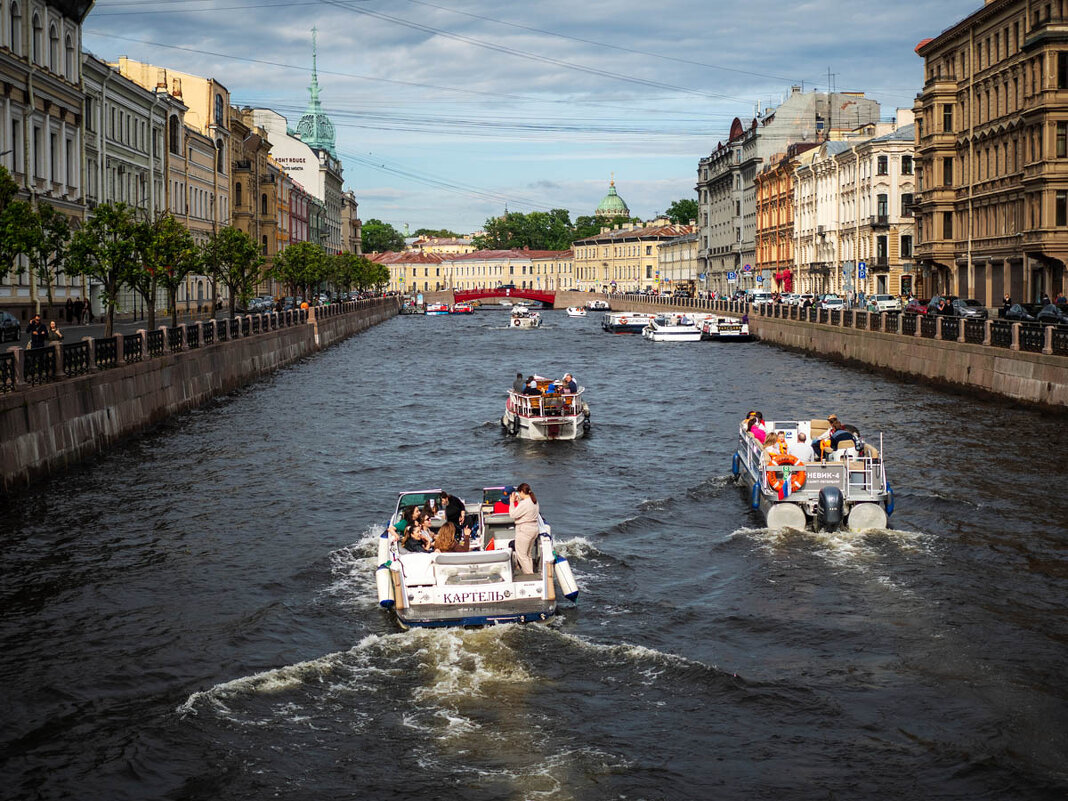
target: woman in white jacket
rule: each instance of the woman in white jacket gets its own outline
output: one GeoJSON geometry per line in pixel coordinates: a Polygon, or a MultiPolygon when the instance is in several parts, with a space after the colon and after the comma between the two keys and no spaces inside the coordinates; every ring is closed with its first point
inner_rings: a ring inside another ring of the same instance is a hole
{"type": "Polygon", "coordinates": [[[515,555],[520,571],[526,574],[534,574],[533,547],[539,533],[539,506],[536,498],[527,482],[518,485],[513,494],[509,514],[515,524],[515,536],[514,541],[515,555]]]}

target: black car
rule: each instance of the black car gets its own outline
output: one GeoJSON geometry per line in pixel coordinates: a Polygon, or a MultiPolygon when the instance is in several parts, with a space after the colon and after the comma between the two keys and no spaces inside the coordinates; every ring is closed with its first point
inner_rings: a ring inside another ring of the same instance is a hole
{"type": "Polygon", "coordinates": [[[22,328],[18,319],[13,315],[7,312],[0,312],[0,342],[13,341],[17,342],[20,341],[22,328]]]}
{"type": "Polygon", "coordinates": [[[1063,325],[1068,324],[1068,306],[1058,306],[1054,304],[1048,304],[1041,309],[1034,318],[1040,323],[1050,325],[1063,325]]]}
{"type": "Polygon", "coordinates": [[[1010,306],[1010,308],[1002,313],[1001,318],[1016,322],[1034,322],[1036,319],[1034,315],[1030,314],[1023,305],[1017,303],[1010,306]]]}

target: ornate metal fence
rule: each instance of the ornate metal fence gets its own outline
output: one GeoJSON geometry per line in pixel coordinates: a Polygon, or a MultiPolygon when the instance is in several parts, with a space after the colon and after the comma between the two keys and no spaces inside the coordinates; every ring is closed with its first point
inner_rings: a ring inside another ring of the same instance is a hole
{"type": "Polygon", "coordinates": [[[168,344],[168,349],[172,352],[181,351],[183,348],[181,328],[167,328],[168,344]]]}
{"type": "Polygon", "coordinates": [[[925,338],[934,338],[937,331],[937,324],[938,316],[927,314],[920,317],[920,326],[921,336],[925,338]]]}
{"type": "Polygon", "coordinates": [[[214,345],[216,325],[209,323],[202,326],[202,337],[204,346],[214,345]]]}
{"type": "Polygon", "coordinates": [[[34,385],[53,380],[56,376],[56,352],[54,347],[29,348],[24,352],[23,361],[23,377],[26,383],[34,385]]]}
{"type": "Polygon", "coordinates": [[[1045,326],[1038,323],[1020,323],[1019,344],[1021,350],[1030,352],[1041,353],[1045,345],[1045,326]]]}
{"type": "Polygon", "coordinates": [[[951,317],[942,317],[942,340],[958,340],[960,332],[960,319],[951,317]]]}
{"type": "Polygon", "coordinates": [[[186,344],[189,349],[197,349],[200,345],[200,334],[201,326],[197,325],[193,325],[186,328],[186,344]]]}
{"type": "Polygon", "coordinates": [[[1068,355],[1068,328],[1059,326],[1052,329],[1052,353],[1059,355],[1068,355]]]}
{"type": "MultiPolygon", "coordinates": [[[[97,338],[94,342],[94,356],[95,364],[97,369],[108,369],[117,366],[118,362],[117,343],[117,337],[107,337],[105,338],[97,338]]],[[[66,365],[66,354],[65,356],[65,367],[66,365]]]]}
{"type": "Polygon", "coordinates": [[[902,334],[908,336],[914,336],[916,332],[918,323],[918,315],[911,313],[904,313],[902,316],[902,334]]]}
{"type": "Polygon", "coordinates": [[[983,344],[985,339],[986,325],[986,321],[980,320],[966,319],[964,322],[965,342],[973,344],[983,344]]]}
{"type": "Polygon", "coordinates": [[[147,348],[150,357],[159,357],[164,354],[165,346],[163,330],[157,330],[147,331],[147,348]]]}
{"type": "Polygon", "coordinates": [[[1011,348],[1012,342],[1012,322],[1003,320],[994,320],[991,325],[991,339],[990,344],[996,347],[1011,348]]]}
{"type": "Polygon", "coordinates": [[[0,354],[0,393],[12,391],[15,387],[16,381],[16,363],[14,355],[6,352],[0,354]]]}
{"type": "Polygon", "coordinates": [[[124,335],[123,344],[123,360],[127,363],[138,362],[142,361],[143,355],[143,336],[139,333],[124,335]]]}
{"type": "Polygon", "coordinates": [[[63,371],[67,378],[87,373],[90,369],[90,352],[89,343],[84,341],[66,343],[62,344],[63,359],[63,371]]]}

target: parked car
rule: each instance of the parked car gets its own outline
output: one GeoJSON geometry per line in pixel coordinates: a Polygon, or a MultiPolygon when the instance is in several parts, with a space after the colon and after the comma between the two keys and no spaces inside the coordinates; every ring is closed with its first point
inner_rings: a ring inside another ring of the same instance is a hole
{"type": "Polygon", "coordinates": [[[845,307],[844,299],[837,295],[833,294],[827,294],[820,297],[817,301],[815,305],[820,308],[835,310],[843,310],[845,307]]]}
{"type": "Polygon", "coordinates": [[[747,299],[750,304],[759,306],[760,305],[767,305],[772,303],[771,293],[758,291],[749,294],[747,299]]]}
{"type": "Polygon", "coordinates": [[[22,327],[18,319],[13,315],[7,312],[0,312],[0,342],[12,341],[19,342],[21,338],[22,327]]]}
{"type": "Polygon", "coordinates": [[[877,294],[869,296],[868,301],[868,307],[869,311],[879,313],[897,311],[901,311],[901,303],[900,299],[892,295],[886,294],[877,294]]]}
{"type": "Polygon", "coordinates": [[[930,303],[930,299],[924,299],[914,298],[909,301],[904,310],[907,313],[922,314],[926,314],[928,310],[928,304],[930,303]]]}
{"type": "Polygon", "coordinates": [[[978,319],[987,319],[988,315],[988,310],[981,302],[976,299],[967,299],[955,298],[952,303],[956,316],[963,318],[978,319]]]}
{"type": "Polygon", "coordinates": [[[803,307],[807,301],[810,305],[815,303],[815,296],[811,293],[802,293],[797,295],[795,304],[800,307],[803,307]]]}
{"type": "Polygon", "coordinates": [[[1050,325],[1061,325],[1068,324],[1068,307],[1064,306],[1058,306],[1054,304],[1048,304],[1041,309],[1034,318],[1040,323],[1050,325]]]}
{"type": "Polygon", "coordinates": [[[1023,305],[1016,303],[1001,315],[1003,319],[1018,322],[1034,322],[1037,318],[1028,312],[1023,305]]]}

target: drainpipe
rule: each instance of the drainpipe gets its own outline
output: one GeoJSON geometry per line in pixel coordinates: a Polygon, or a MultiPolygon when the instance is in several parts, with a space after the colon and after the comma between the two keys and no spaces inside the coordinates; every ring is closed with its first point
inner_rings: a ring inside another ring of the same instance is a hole
{"type": "MultiPolygon", "coordinates": [[[[969,100],[969,126],[968,169],[968,187],[966,263],[965,268],[968,272],[969,288],[970,294],[975,295],[972,283],[972,246],[973,224],[973,198],[975,175],[974,152],[975,100],[974,87],[974,77],[977,65],[973,63],[975,48],[974,38],[976,29],[972,26],[969,32],[969,62],[973,68],[969,70],[968,96],[969,100]]],[[[959,289],[959,279],[957,285],[954,289],[959,289]]]]}

